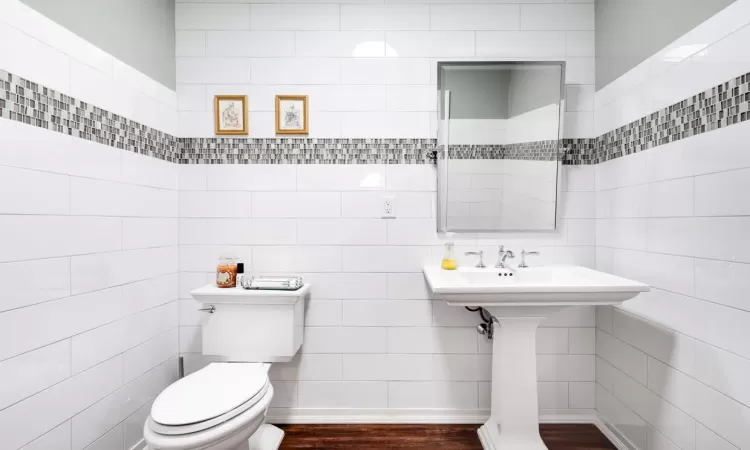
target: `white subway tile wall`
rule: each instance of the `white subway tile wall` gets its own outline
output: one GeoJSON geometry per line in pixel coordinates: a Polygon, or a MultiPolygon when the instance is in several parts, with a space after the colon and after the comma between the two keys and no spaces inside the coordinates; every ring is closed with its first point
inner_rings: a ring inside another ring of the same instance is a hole
{"type": "Polygon", "coordinates": [[[161,390],[177,378],[178,333],[178,165],[11,121],[0,119],[0,134],[10,142],[26,142],[19,150],[25,158],[15,158],[14,149],[0,154],[2,181],[0,185],[0,223],[1,247],[0,278],[5,288],[0,298],[0,422],[0,447],[11,449],[68,449],[99,448],[111,450],[127,449],[140,442],[143,413],[139,413],[161,390]],[[63,157],[36,163],[52,151],[83,148],[106,155],[94,164],[105,170],[82,174],[63,157]],[[26,191],[18,187],[31,182],[26,191]]]}
{"type": "Polygon", "coordinates": [[[180,136],[213,137],[213,95],[224,93],[249,95],[250,137],[263,138],[275,137],[273,96],[279,94],[310,95],[310,136],[325,138],[435,138],[437,121],[436,70],[437,61],[460,60],[555,60],[568,62],[567,83],[572,92],[579,92],[578,101],[568,103],[565,137],[593,137],[594,43],[594,2],[566,2],[562,0],[535,3],[519,0],[465,4],[459,1],[417,2],[402,0],[385,2],[337,0],[322,4],[304,1],[279,3],[248,1],[203,3],[177,0],[177,87],[180,136]]]}
{"type": "MultiPolygon", "coordinates": [[[[435,167],[422,165],[308,165],[284,166],[220,165],[195,167],[182,165],[180,179],[189,180],[180,191],[180,343],[188,371],[195,371],[213,359],[200,354],[200,319],[189,291],[212,280],[217,255],[231,252],[244,260],[248,273],[288,273],[301,275],[314,285],[307,310],[305,336],[301,352],[292,362],[273,364],[270,377],[284,382],[285,395],[274,401],[271,416],[280,421],[309,410],[349,409],[354,414],[368,414],[367,409],[386,410],[406,407],[414,417],[429,408],[448,408],[460,417],[480,417],[486,413],[481,384],[489,380],[491,343],[476,333],[477,315],[432,298],[421,273],[422,264],[440,260],[446,238],[435,231],[435,167]],[[396,219],[381,218],[383,196],[394,197],[396,219]]],[[[540,391],[540,404],[544,411],[586,412],[594,408],[594,308],[574,308],[548,319],[539,331],[540,381],[552,388],[540,391]]],[[[594,219],[593,209],[594,167],[564,166],[562,202],[572,201],[571,219],[561,218],[557,232],[492,235],[463,234],[455,238],[461,264],[473,264],[462,252],[481,248],[492,256],[501,242],[514,248],[540,249],[543,253],[535,263],[572,262],[594,267],[594,219]]]]}
{"type": "MultiPolygon", "coordinates": [[[[621,308],[599,307],[596,322],[596,409],[615,430],[640,449],[733,450],[750,448],[750,393],[746,380],[750,379],[750,308],[748,297],[750,265],[750,220],[746,197],[750,164],[744,143],[750,138],[748,122],[595,165],[597,268],[652,285],[652,291],[625,303],[621,308]]],[[[673,96],[709,88],[717,75],[729,78],[750,72],[750,65],[740,49],[750,33],[750,1],[738,1],[595,94],[597,134],[607,132],[635,117],[671,105],[673,96]],[[663,57],[696,37],[707,46],[691,57],[673,59],[663,57]],[[661,95],[646,99],[654,91],[661,95]],[[702,70],[694,70],[699,61],[702,70]]],[[[576,103],[583,102],[583,95],[576,96],[576,103]]]]}
{"type": "MultiPolygon", "coordinates": [[[[4,286],[0,305],[0,448],[34,450],[128,450],[142,443],[142,427],[154,396],[177,378],[179,343],[178,205],[179,174],[178,165],[9,120],[0,120],[0,281],[4,286]]],[[[176,93],[149,79],[18,1],[3,1],[0,23],[0,65],[12,73],[167,133],[177,133],[176,93]]]]}

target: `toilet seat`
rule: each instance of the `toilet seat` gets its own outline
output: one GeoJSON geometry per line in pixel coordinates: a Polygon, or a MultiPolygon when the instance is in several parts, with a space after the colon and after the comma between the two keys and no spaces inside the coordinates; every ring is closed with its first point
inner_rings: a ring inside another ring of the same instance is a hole
{"type": "Polygon", "coordinates": [[[268,393],[270,386],[267,374],[267,366],[259,363],[212,363],[206,367],[170,385],[155,400],[148,422],[149,426],[154,432],[165,435],[184,435],[208,429],[223,423],[241,414],[259,403],[268,393]]]}

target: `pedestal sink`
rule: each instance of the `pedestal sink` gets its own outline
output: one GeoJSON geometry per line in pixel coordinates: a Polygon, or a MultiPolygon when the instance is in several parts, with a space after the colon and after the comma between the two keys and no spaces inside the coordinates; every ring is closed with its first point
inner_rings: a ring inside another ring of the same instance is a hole
{"type": "Polygon", "coordinates": [[[423,269],[425,277],[434,293],[451,305],[485,308],[492,315],[499,326],[494,334],[491,395],[491,417],[477,432],[485,450],[547,450],[539,434],[536,357],[536,329],[544,318],[567,307],[579,305],[617,305],[650,289],[647,285],[623,278],[577,266],[550,266],[512,270],[487,268],[460,268],[454,271],[446,271],[437,266],[428,266],[423,269]]]}

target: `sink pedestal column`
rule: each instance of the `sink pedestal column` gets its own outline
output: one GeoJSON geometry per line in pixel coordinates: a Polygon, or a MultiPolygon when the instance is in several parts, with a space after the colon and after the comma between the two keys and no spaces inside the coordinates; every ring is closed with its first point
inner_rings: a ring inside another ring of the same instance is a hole
{"type": "MultiPolygon", "coordinates": [[[[547,450],[539,434],[539,421],[536,358],[536,331],[540,322],[547,314],[537,317],[494,317],[498,324],[493,337],[493,349],[491,399],[491,417],[478,431],[484,450],[547,450]]],[[[487,308],[490,313],[508,313],[508,309],[492,311],[496,308],[487,308]]]]}

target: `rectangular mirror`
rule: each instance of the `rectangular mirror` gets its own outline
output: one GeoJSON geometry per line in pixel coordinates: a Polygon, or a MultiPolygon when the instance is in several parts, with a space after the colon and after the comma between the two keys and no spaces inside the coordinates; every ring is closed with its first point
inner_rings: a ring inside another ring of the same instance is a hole
{"type": "Polygon", "coordinates": [[[438,146],[438,231],[472,232],[481,231],[543,231],[555,229],[558,191],[558,175],[564,90],[564,62],[438,62],[439,111],[438,146]]]}

